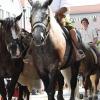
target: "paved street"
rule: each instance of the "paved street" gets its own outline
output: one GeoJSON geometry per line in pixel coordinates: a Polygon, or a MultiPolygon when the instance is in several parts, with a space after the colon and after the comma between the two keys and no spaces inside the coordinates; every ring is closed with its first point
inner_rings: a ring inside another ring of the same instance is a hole
{"type": "MultiPolygon", "coordinates": [[[[43,100],[47,100],[47,96],[45,92],[44,94],[38,95],[30,95],[30,100],[41,100],[39,99],[43,100]]],[[[67,89],[65,90],[64,91],[64,96],[65,100],[69,100],[70,94],[68,89],[67,89]]],[[[76,100],[78,100],[77,98],[76,100]]],[[[83,91],[83,90],[82,89],[82,91],[83,91]]],[[[57,93],[56,92],[56,94],[57,94],[57,93]]],[[[56,99],[56,96],[55,97],[56,99]]],[[[81,100],[82,100],[82,99],[81,98],[81,100]]]]}
{"type": "MultiPolygon", "coordinates": [[[[47,100],[47,96],[45,92],[44,94],[38,95],[30,95],[30,100],[47,100]]],[[[64,91],[64,98],[65,100],[69,100],[70,94],[68,89],[67,89],[65,90],[64,91]]],[[[84,93],[84,89],[82,88],[81,87],[80,91],[83,95],[84,93]]],[[[76,100],[89,100],[87,99],[80,99],[76,98],[76,100]]],[[[99,92],[98,99],[99,100],[100,100],[100,94],[99,92]]],[[[56,92],[56,94],[57,94],[57,93],[56,92]]],[[[55,97],[56,99],[56,96],[55,97]]]]}

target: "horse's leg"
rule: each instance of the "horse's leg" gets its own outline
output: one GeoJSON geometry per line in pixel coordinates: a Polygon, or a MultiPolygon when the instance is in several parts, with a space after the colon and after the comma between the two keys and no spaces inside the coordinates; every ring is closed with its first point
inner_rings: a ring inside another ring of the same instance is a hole
{"type": "Polygon", "coordinates": [[[59,70],[56,68],[55,68],[51,70],[49,74],[49,84],[48,89],[49,93],[48,96],[48,100],[55,100],[54,97],[55,93],[55,89],[57,82],[57,76],[58,78],[57,74],[59,70]]]}
{"type": "Polygon", "coordinates": [[[88,97],[87,91],[88,89],[88,82],[86,78],[84,76],[83,84],[85,91],[85,97],[88,97]]]}
{"type": "Polygon", "coordinates": [[[91,75],[90,78],[92,84],[93,90],[93,100],[98,100],[97,91],[97,87],[99,80],[98,82],[97,75],[95,74],[93,75],[91,75]]]}
{"type": "Polygon", "coordinates": [[[90,79],[90,75],[86,75],[84,79],[84,83],[83,83],[85,91],[85,98],[89,97],[89,100],[93,99],[92,98],[91,96],[92,88],[90,79]],[[90,89],[89,90],[89,91],[86,90],[90,89]]]}
{"type": "Polygon", "coordinates": [[[38,74],[42,80],[44,85],[45,90],[48,96],[48,100],[56,100],[54,98],[55,90],[56,82],[57,78],[56,73],[57,72],[56,69],[49,72],[47,72],[43,70],[38,69],[38,74]]]}
{"type": "Polygon", "coordinates": [[[4,78],[0,78],[0,93],[3,98],[3,100],[7,100],[6,95],[6,91],[5,87],[4,78]]]}
{"type": "Polygon", "coordinates": [[[83,84],[85,91],[85,95],[84,93],[85,99],[88,97],[87,89],[88,91],[88,84],[89,84],[86,80],[84,76],[83,84]]]}
{"type": "Polygon", "coordinates": [[[25,94],[26,92],[27,100],[29,100],[30,93],[27,87],[25,87],[26,89],[25,94]]]}
{"type": "Polygon", "coordinates": [[[58,87],[58,91],[57,100],[64,100],[63,95],[63,90],[64,82],[64,78],[61,72],[59,71],[58,70],[57,77],[58,87]]]}
{"type": "Polygon", "coordinates": [[[8,90],[8,100],[11,100],[15,89],[15,86],[18,80],[19,76],[19,74],[16,74],[15,76],[14,74],[9,85],[8,90]]]}
{"type": "Polygon", "coordinates": [[[75,91],[77,83],[77,77],[78,75],[80,62],[76,62],[76,64],[75,62],[73,66],[71,66],[71,72],[72,74],[70,82],[71,86],[71,93],[70,100],[75,100],[75,91]]]}
{"type": "Polygon", "coordinates": [[[16,70],[15,72],[17,72],[13,74],[11,78],[12,78],[8,88],[8,100],[11,100],[15,89],[15,86],[18,80],[20,74],[23,70],[24,64],[23,59],[18,59],[20,60],[17,60],[13,62],[15,66],[13,66],[17,69],[16,70]]]}
{"type": "Polygon", "coordinates": [[[49,74],[43,70],[38,70],[38,74],[42,81],[44,86],[44,89],[46,92],[48,96],[49,94],[48,88],[49,84],[49,74]]]}
{"type": "Polygon", "coordinates": [[[23,91],[24,91],[22,86],[20,85],[22,84],[17,83],[19,88],[19,95],[18,100],[24,100],[23,97],[23,91]]]}
{"type": "Polygon", "coordinates": [[[24,100],[23,97],[23,95],[25,95],[27,99],[25,100],[29,100],[29,97],[30,93],[27,87],[28,86],[22,86],[20,83],[19,85],[19,95],[18,100],[24,100]]]}

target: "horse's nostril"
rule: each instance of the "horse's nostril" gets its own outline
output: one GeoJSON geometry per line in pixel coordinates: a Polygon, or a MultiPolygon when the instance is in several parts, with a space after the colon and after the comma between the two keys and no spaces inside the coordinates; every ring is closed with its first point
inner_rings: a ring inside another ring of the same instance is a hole
{"type": "Polygon", "coordinates": [[[35,40],[34,34],[33,36],[32,34],[32,39],[35,40]]]}
{"type": "Polygon", "coordinates": [[[42,38],[41,36],[41,42],[45,41],[44,40],[43,36],[42,38]]]}

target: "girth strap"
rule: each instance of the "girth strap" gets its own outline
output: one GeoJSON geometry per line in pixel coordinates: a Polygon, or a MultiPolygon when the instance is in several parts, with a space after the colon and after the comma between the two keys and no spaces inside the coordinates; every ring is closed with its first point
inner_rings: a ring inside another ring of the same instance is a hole
{"type": "Polygon", "coordinates": [[[96,65],[98,63],[98,59],[96,54],[94,50],[92,48],[90,49],[94,57],[95,63],[96,65]]]}

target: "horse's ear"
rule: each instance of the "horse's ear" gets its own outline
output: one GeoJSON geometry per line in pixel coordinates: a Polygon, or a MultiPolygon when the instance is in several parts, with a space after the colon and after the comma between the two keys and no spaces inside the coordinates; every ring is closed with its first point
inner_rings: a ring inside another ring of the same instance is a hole
{"type": "Polygon", "coordinates": [[[28,2],[29,2],[32,7],[33,5],[33,1],[32,0],[28,0],[28,2]]]}
{"type": "Polygon", "coordinates": [[[50,4],[51,6],[51,4],[53,0],[48,0],[44,3],[44,7],[48,7],[50,4]]]}
{"type": "Polygon", "coordinates": [[[22,15],[22,13],[14,19],[16,20],[14,21],[17,21],[21,19],[22,15]]]}

